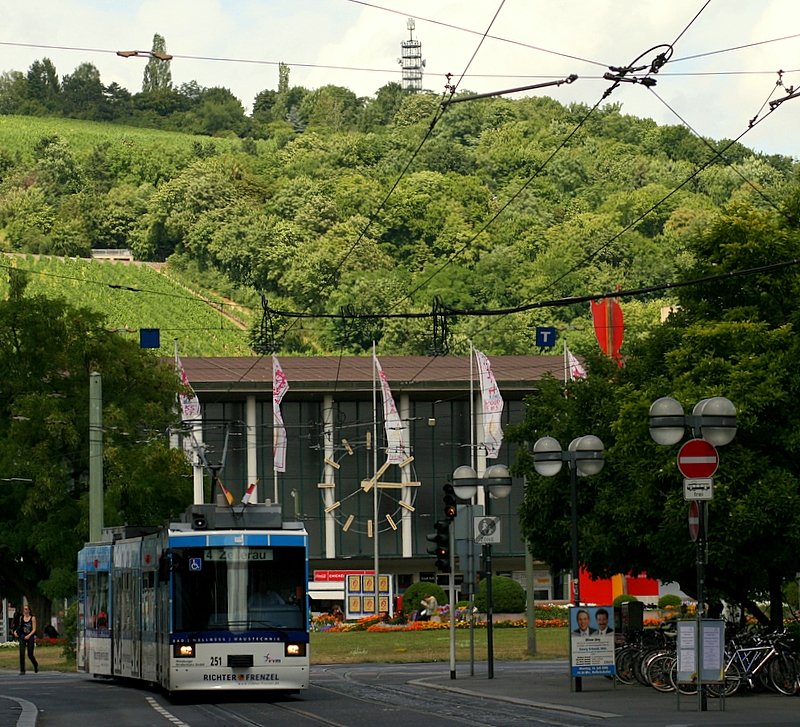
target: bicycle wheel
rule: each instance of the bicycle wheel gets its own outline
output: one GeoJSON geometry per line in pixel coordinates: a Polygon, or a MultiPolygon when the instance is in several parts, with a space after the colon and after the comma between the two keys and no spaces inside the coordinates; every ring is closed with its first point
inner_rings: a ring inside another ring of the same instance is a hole
{"type": "Polygon", "coordinates": [[[697,687],[696,683],[689,683],[683,682],[679,683],[677,679],[677,659],[675,659],[670,669],[670,680],[674,688],[678,690],[681,694],[688,695],[692,695],[697,694],[697,687]]]}
{"type": "Polygon", "coordinates": [[[665,652],[661,652],[648,659],[643,669],[644,674],[653,688],[661,692],[669,692],[674,691],[675,687],[670,676],[670,674],[675,658],[673,654],[665,652]]]}
{"type": "Polygon", "coordinates": [[[797,693],[798,689],[798,676],[797,665],[794,659],[787,654],[779,653],[767,664],[767,674],[772,687],[783,695],[793,695],[797,693]]]}
{"type": "Polygon", "coordinates": [[[636,680],[633,671],[633,663],[634,657],[638,656],[638,650],[628,646],[620,649],[615,653],[616,674],[617,678],[622,684],[629,685],[634,684],[636,680]]]}
{"type": "Polygon", "coordinates": [[[707,692],[710,696],[715,697],[730,696],[736,692],[742,684],[743,676],[741,669],[735,661],[731,661],[725,668],[724,677],[724,681],[720,684],[707,684],[707,692]]]}
{"type": "Polygon", "coordinates": [[[638,655],[634,658],[633,665],[633,671],[636,681],[645,686],[651,686],[644,673],[644,666],[649,659],[661,652],[657,649],[649,649],[645,651],[640,651],[638,655]]]}

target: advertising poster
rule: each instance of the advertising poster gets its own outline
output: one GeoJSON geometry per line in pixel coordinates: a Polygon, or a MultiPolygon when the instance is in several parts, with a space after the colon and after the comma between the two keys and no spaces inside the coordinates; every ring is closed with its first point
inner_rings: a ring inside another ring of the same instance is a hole
{"type": "Polygon", "coordinates": [[[571,606],[569,610],[570,638],[570,661],[572,677],[599,676],[612,676],[616,674],[614,653],[613,606],[571,606]]]}
{"type": "Polygon", "coordinates": [[[375,591],[376,577],[371,572],[362,574],[351,574],[347,576],[345,597],[346,610],[345,615],[346,619],[360,618],[378,613],[391,613],[392,595],[393,597],[392,582],[388,575],[382,574],[378,576],[377,581],[379,588],[376,611],[376,595],[375,591]]]}

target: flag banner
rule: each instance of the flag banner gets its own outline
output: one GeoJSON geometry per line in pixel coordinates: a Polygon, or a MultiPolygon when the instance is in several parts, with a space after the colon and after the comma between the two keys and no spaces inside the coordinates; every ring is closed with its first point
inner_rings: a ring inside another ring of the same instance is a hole
{"type": "Polygon", "coordinates": [[[258,483],[258,480],[248,486],[240,502],[244,505],[248,505],[252,497],[258,483]]]}
{"type": "Polygon", "coordinates": [[[287,440],[286,431],[280,408],[281,401],[289,388],[288,381],[276,356],[272,355],[273,369],[273,469],[278,472],[286,472],[287,440]]]}
{"type": "Polygon", "coordinates": [[[224,485],[220,479],[217,480],[218,485],[229,506],[233,506],[233,501],[234,499],[232,494],[224,485]]]}
{"type": "Polygon", "coordinates": [[[482,399],[484,443],[487,458],[497,458],[503,437],[501,424],[504,403],[498,387],[488,358],[481,352],[475,349],[475,354],[478,366],[480,378],[480,386],[482,399]]]}
{"type": "Polygon", "coordinates": [[[378,360],[377,356],[373,354],[374,364],[380,380],[382,391],[382,398],[384,417],[384,423],[387,441],[387,463],[398,464],[407,459],[407,455],[404,440],[404,427],[394,401],[387,378],[378,360]]]}
{"type": "Polygon", "coordinates": [[[192,388],[184,369],[180,358],[176,350],[175,357],[175,367],[185,391],[179,394],[179,400],[181,408],[182,421],[192,421],[200,419],[201,409],[199,400],[192,388]]]}
{"type": "Polygon", "coordinates": [[[586,378],[587,374],[583,366],[570,350],[565,348],[567,355],[568,373],[570,381],[580,378],[586,378]]]}
{"type": "Polygon", "coordinates": [[[176,342],[175,355],[175,367],[184,390],[178,394],[178,400],[180,411],[181,421],[185,425],[181,434],[182,446],[185,455],[190,464],[195,465],[199,464],[198,457],[199,443],[195,433],[201,431],[202,416],[200,403],[188,379],[179,356],[176,342]]]}

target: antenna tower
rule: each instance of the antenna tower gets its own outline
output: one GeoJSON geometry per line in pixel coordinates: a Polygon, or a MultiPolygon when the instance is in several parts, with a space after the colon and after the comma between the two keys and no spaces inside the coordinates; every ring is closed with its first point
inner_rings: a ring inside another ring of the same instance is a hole
{"type": "Polygon", "coordinates": [[[409,39],[401,42],[401,57],[397,62],[401,64],[402,72],[402,87],[404,91],[415,92],[421,90],[422,84],[423,69],[425,66],[425,61],[422,57],[422,45],[420,41],[413,38],[413,31],[415,27],[415,22],[413,18],[408,18],[407,23],[407,27],[409,31],[409,39]]]}

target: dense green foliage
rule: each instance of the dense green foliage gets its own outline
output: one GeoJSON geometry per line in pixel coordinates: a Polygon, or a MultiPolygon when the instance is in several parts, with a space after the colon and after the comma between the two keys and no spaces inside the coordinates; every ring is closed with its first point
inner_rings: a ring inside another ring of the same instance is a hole
{"type": "MultiPolygon", "coordinates": [[[[579,479],[580,558],[596,576],[631,570],[678,583],[686,593],[695,593],[695,547],[687,535],[687,508],[675,462],[677,447],[660,447],[648,437],[648,406],[660,396],[675,396],[688,412],[703,397],[728,396],[738,409],[738,429],[734,441],[721,449],[714,498],[709,504],[708,562],[705,588],[711,600],[720,598],[741,605],[776,628],[782,621],[782,586],[798,572],[795,554],[800,548],[800,451],[800,421],[795,403],[800,394],[797,366],[800,280],[795,265],[763,270],[766,264],[800,260],[799,199],[796,191],[786,197],[776,213],[739,200],[726,206],[711,224],[691,238],[694,263],[685,273],[687,279],[717,274],[718,279],[680,289],[677,308],[666,322],[626,348],[625,366],[619,369],[606,361],[589,360],[589,377],[570,385],[566,399],[561,385],[553,380],[543,382],[540,392],[529,400],[524,424],[508,436],[529,443],[544,435],[555,436],[565,445],[574,437],[589,433],[599,435],[606,447],[606,466],[599,475],[579,479]],[[769,617],[756,604],[769,601],[769,617]],[[750,269],[756,272],[745,276],[727,274],[750,269]]],[[[529,477],[521,521],[533,554],[560,568],[567,568],[570,514],[562,477],[544,478],[535,474],[528,454],[517,465],[529,477]]]]}
{"type": "Polygon", "coordinates": [[[26,594],[43,624],[49,620],[50,600],[71,596],[75,588],[75,556],[88,537],[89,424],[88,420],[89,374],[97,371],[103,376],[103,469],[106,525],[160,522],[183,510],[192,497],[188,468],[182,451],[169,448],[169,427],[174,424],[177,382],[173,367],[162,364],[156,356],[106,329],[101,316],[84,308],[72,308],[61,301],[25,294],[25,275],[12,271],[9,297],[0,303],[0,475],[4,480],[0,494],[0,590],[16,603],[26,594]]]}
{"type": "MultiPolygon", "coordinates": [[[[492,587],[492,604],[494,613],[521,613],[525,611],[526,601],[525,589],[516,581],[511,578],[503,576],[493,576],[491,581],[492,587]]],[[[475,605],[480,611],[485,613],[487,608],[487,595],[486,590],[487,582],[484,578],[478,585],[475,597],[475,605]]]]}
{"type": "MultiPolygon", "coordinates": [[[[720,158],[682,127],[666,127],[624,115],[612,103],[590,114],[582,105],[565,107],[548,98],[482,100],[448,108],[422,146],[440,101],[430,93],[410,95],[391,83],[366,100],[332,85],[311,91],[289,85],[287,68],[281,69],[278,90],[259,93],[251,118],[236,110],[226,89],[158,87],[133,96],[111,124],[77,125],[62,119],[0,116],[0,248],[12,251],[84,256],[97,247],[131,248],[139,260],[182,260],[202,275],[221,276],[251,300],[263,294],[273,309],[312,316],[304,320],[272,315],[280,350],[296,353],[364,352],[375,340],[386,353],[427,353],[433,345],[430,318],[386,318],[386,313],[430,314],[435,301],[459,311],[521,307],[561,297],[662,284],[676,279],[695,259],[688,241],[713,220],[718,205],[743,198],[763,208],[790,183],[794,166],[788,158],[759,156],[736,143],[720,158]],[[207,135],[202,137],[122,126],[123,122],[207,135]],[[552,155],[577,126],[569,144],[552,155]]],[[[530,309],[490,320],[465,314],[450,319],[451,351],[464,351],[469,339],[490,353],[528,353],[537,326],[552,325],[569,332],[570,346],[581,354],[595,345],[583,304],[530,309]]],[[[55,72],[43,61],[31,77],[0,81],[0,112],[66,114],[50,96],[63,99],[65,86],[96,87],[97,79],[83,66],[59,87],[55,72]],[[41,104],[13,103],[15,87],[21,98],[41,104]]],[[[658,321],[659,308],[673,299],[657,292],[624,302],[628,341],[639,337],[658,321]]],[[[108,118],[80,112],[80,118],[108,118]]]]}

